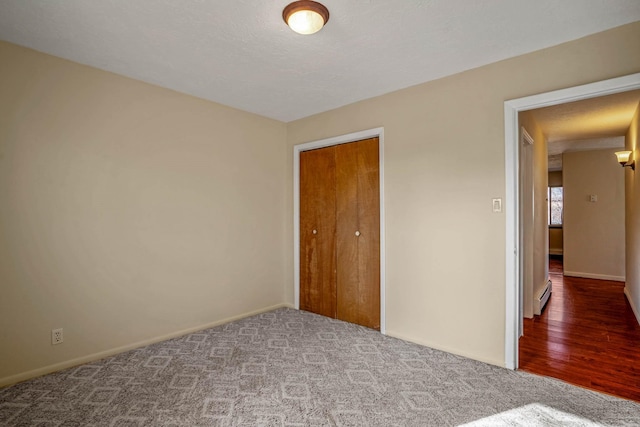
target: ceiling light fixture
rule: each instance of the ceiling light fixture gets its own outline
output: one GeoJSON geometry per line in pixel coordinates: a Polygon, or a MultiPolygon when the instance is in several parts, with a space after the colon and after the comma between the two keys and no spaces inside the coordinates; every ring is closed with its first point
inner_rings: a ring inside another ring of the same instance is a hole
{"type": "Polygon", "coordinates": [[[615,152],[615,154],[619,163],[624,167],[631,167],[632,170],[635,170],[635,164],[634,159],[631,159],[631,157],[632,151],[618,151],[620,152],[615,152]]]}
{"type": "Polygon", "coordinates": [[[283,11],[283,19],[292,30],[300,34],[312,34],[318,32],[329,21],[329,11],[325,6],[317,2],[309,0],[300,0],[292,3],[285,7],[283,11]]]}

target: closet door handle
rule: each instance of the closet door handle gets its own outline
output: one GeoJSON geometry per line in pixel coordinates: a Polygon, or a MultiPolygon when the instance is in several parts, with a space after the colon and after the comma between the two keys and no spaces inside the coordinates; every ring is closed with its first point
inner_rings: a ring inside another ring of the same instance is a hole
{"type": "Polygon", "coordinates": [[[317,234],[317,230],[315,229],[311,232],[315,235],[317,234]]]}
{"type": "Polygon", "coordinates": [[[358,236],[356,237],[360,236],[361,233],[358,231],[356,231],[355,234],[355,236],[358,236]]]}

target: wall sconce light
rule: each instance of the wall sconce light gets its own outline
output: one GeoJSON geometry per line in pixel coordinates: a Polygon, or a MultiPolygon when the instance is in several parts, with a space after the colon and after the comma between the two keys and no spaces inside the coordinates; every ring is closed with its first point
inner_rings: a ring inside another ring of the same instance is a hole
{"type": "Polygon", "coordinates": [[[632,151],[618,151],[620,152],[615,152],[615,154],[619,163],[620,163],[622,167],[631,167],[632,170],[635,170],[635,163],[634,159],[631,159],[632,151]]]}
{"type": "Polygon", "coordinates": [[[309,0],[301,0],[288,4],[283,11],[283,19],[292,30],[300,34],[312,34],[318,32],[329,21],[329,11],[325,6],[317,2],[309,0]]]}

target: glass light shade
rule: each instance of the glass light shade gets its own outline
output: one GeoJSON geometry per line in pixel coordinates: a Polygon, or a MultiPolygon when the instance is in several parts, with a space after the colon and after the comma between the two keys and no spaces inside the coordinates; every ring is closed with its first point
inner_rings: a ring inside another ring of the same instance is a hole
{"type": "Polygon", "coordinates": [[[615,152],[615,154],[619,163],[624,164],[628,162],[630,158],[632,152],[630,151],[618,151],[620,152],[615,152]]]}
{"type": "Polygon", "coordinates": [[[300,34],[308,35],[318,32],[328,22],[330,14],[327,8],[322,4],[312,0],[299,0],[291,3],[283,9],[283,19],[292,30],[300,34]]]}
{"type": "Polygon", "coordinates": [[[297,32],[297,33],[306,35],[318,32],[325,24],[323,17],[317,12],[310,10],[299,10],[301,11],[294,12],[288,19],[287,23],[293,31],[297,32]]]}

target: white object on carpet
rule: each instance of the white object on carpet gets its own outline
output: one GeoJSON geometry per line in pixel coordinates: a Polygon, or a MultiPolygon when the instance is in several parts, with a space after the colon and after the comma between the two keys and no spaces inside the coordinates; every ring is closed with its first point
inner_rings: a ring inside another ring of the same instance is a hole
{"type": "Polygon", "coordinates": [[[534,427],[538,426],[542,427],[557,426],[588,427],[601,427],[603,425],[573,414],[568,413],[538,403],[534,403],[500,413],[466,424],[460,427],[498,427],[529,426],[534,427]]]}

